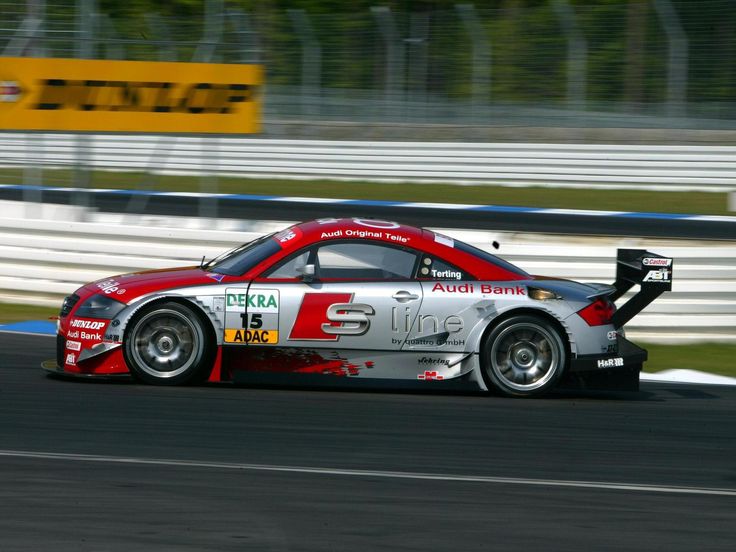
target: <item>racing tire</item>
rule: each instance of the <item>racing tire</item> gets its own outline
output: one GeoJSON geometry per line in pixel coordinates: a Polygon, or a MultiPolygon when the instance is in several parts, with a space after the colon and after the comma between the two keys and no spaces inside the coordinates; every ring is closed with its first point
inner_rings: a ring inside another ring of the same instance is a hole
{"type": "Polygon", "coordinates": [[[483,342],[481,353],[482,375],[487,385],[506,395],[520,397],[539,396],[555,386],[565,370],[568,356],[566,344],[557,328],[543,317],[532,315],[517,315],[504,320],[492,329],[483,342]]]}
{"type": "Polygon", "coordinates": [[[158,385],[182,385],[202,382],[208,375],[213,365],[216,349],[214,341],[201,316],[191,308],[177,302],[167,302],[153,305],[136,316],[126,331],[123,351],[126,364],[135,378],[146,383],[158,385]]]}

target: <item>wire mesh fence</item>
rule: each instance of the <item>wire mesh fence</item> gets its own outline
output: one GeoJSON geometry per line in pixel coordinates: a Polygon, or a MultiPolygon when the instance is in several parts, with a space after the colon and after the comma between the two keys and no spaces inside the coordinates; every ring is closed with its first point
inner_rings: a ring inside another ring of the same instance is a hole
{"type": "Polygon", "coordinates": [[[660,128],[732,128],[736,117],[736,33],[736,4],[730,0],[533,1],[499,2],[454,5],[438,1],[442,9],[403,10],[359,4],[366,9],[336,13],[276,8],[274,4],[247,3],[217,0],[183,3],[108,2],[103,0],[28,0],[24,3],[0,0],[0,51],[5,55],[238,63],[263,62],[267,70],[266,119],[372,121],[506,125],[660,128]]]}

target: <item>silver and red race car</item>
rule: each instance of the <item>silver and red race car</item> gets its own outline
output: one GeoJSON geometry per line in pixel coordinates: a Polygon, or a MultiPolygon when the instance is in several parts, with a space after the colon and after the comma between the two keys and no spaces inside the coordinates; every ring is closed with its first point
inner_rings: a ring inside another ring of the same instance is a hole
{"type": "Polygon", "coordinates": [[[538,395],[562,383],[634,389],[647,352],[624,339],[623,325],[664,291],[671,290],[673,260],[642,250],[619,250],[616,282],[610,285],[533,276],[492,254],[432,231],[373,219],[317,219],[250,242],[200,266],[126,274],[87,284],[65,299],[59,316],[56,365],[46,368],[58,374],[81,376],[131,375],[142,382],[169,385],[207,381],[245,383],[317,383],[353,380],[375,385],[468,386],[515,396],[538,395]],[[641,289],[618,310],[613,302],[637,284],[641,289]]]}

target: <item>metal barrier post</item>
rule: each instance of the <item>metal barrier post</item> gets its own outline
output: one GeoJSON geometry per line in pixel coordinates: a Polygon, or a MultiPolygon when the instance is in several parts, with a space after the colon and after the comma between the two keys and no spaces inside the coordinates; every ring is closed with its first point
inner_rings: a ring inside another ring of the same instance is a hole
{"type": "Polygon", "coordinates": [[[22,195],[25,209],[25,217],[32,218],[40,212],[40,205],[43,200],[43,193],[41,189],[35,187],[43,185],[43,167],[44,145],[44,135],[40,132],[25,132],[25,143],[26,151],[31,157],[26,159],[23,169],[23,183],[24,187],[22,195]]]}
{"type": "Polygon", "coordinates": [[[288,14],[294,28],[299,37],[302,48],[301,73],[301,112],[303,117],[319,116],[319,103],[321,79],[321,48],[305,10],[297,9],[289,9],[288,14]]]}
{"type": "Polygon", "coordinates": [[[668,79],[667,102],[667,115],[672,116],[684,116],[687,92],[688,68],[688,39],[677,14],[670,0],[654,0],[654,6],[661,24],[667,34],[668,42],[668,79]]]}
{"type": "Polygon", "coordinates": [[[481,107],[490,101],[491,89],[491,45],[486,32],[478,17],[474,4],[456,4],[455,8],[472,43],[472,117],[476,117],[481,107]]]}
{"type": "Polygon", "coordinates": [[[567,98],[569,110],[584,110],[586,106],[587,42],[576,21],[574,12],[567,0],[554,0],[552,5],[567,39],[567,98]]]}

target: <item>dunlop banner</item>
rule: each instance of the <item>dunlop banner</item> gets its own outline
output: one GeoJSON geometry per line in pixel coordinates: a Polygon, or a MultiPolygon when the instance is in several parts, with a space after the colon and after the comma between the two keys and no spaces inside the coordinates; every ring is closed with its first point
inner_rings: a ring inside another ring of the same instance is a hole
{"type": "Polygon", "coordinates": [[[31,58],[1,57],[0,62],[0,130],[88,131],[180,133],[255,133],[260,131],[260,86],[263,81],[263,67],[257,65],[31,58]]]}

